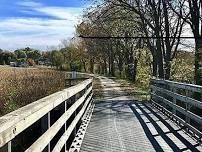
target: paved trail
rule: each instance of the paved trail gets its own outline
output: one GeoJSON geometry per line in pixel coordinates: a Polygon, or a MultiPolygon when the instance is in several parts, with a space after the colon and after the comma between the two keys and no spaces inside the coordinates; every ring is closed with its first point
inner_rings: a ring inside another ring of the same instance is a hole
{"type": "Polygon", "coordinates": [[[112,80],[104,77],[100,77],[102,84],[104,88],[104,98],[102,101],[96,102],[94,111],[88,127],[83,140],[80,151],[83,152],[138,152],[167,151],[165,152],[174,151],[202,151],[202,147],[196,143],[197,142],[185,134],[182,129],[177,126],[167,118],[158,111],[150,106],[150,104],[145,104],[141,102],[135,100],[131,97],[126,96],[126,94],[120,89],[120,85],[116,83],[112,80]]]}

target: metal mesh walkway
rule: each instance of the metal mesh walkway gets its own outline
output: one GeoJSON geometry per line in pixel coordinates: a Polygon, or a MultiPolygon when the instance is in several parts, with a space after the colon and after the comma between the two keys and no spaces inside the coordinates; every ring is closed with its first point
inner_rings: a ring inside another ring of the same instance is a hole
{"type": "Polygon", "coordinates": [[[104,87],[105,92],[103,101],[100,101],[95,104],[95,108],[90,122],[81,145],[80,151],[83,152],[131,152],[135,151],[139,152],[164,151],[168,152],[171,151],[202,151],[202,147],[193,139],[174,123],[166,117],[160,112],[153,108],[150,104],[137,101],[129,97],[125,96],[124,92],[120,91],[119,85],[112,80],[105,78],[101,78],[101,81],[104,87]]]}

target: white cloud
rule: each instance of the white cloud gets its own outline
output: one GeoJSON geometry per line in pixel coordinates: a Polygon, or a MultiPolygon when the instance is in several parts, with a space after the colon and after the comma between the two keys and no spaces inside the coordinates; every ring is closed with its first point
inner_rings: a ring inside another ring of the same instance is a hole
{"type": "Polygon", "coordinates": [[[26,1],[17,2],[16,4],[20,6],[27,7],[39,7],[43,6],[41,3],[32,1],[30,0],[24,0],[26,1]]]}
{"type": "Polygon", "coordinates": [[[0,48],[5,49],[13,49],[25,47],[29,46],[30,47],[34,47],[38,49],[44,49],[48,46],[55,46],[59,44],[62,39],[70,38],[74,36],[75,29],[75,25],[80,22],[79,16],[80,16],[82,12],[82,8],[62,7],[53,7],[45,6],[40,3],[36,3],[32,1],[24,1],[17,4],[22,6],[21,12],[28,14],[35,15],[37,14],[50,16],[50,18],[35,18],[31,17],[9,18],[0,21],[0,48]]]}
{"type": "Polygon", "coordinates": [[[35,2],[30,0],[28,1],[18,2],[17,4],[26,8],[20,11],[22,12],[35,15],[37,14],[41,14],[50,16],[55,17],[59,19],[65,19],[70,20],[76,22],[78,21],[83,9],[82,7],[78,8],[79,7],[60,7],[46,6],[41,3],[35,2]]]}
{"type": "Polygon", "coordinates": [[[47,46],[51,46],[60,44],[60,40],[70,37],[74,36],[74,25],[73,23],[66,20],[56,20],[50,19],[46,20],[33,18],[13,18],[11,19],[7,19],[3,21],[0,21],[0,46],[4,49],[10,49],[21,48],[27,46],[34,46],[40,49],[44,49],[47,46]]]}
{"type": "Polygon", "coordinates": [[[42,8],[35,8],[35,11],[37,11],[45,14],[51,16],[56,17],[60,19],[64,19],[72,21],[77,23],[82,12],[82,8],[73,8],[69,7],[71,8],[63,7],[64,8],[58,7],[44,7],[42,8]]]}

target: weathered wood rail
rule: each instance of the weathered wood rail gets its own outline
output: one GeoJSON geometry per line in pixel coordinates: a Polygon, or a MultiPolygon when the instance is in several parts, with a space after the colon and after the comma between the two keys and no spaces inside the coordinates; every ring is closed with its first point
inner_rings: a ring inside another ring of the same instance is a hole
{"type": "MultiPolygon", "coordinates": [[[[86,110],[86,109],[90,107],[92,100],[92,79],[88,79],[76,85],[66,89],[39,100],[8,114],[0,118],[0,151],[7,152],[16,151],[16,149],[12,149],[12,143],[19,134],[21,134],[38,121],[40,121],[42,126],[43,132],[33,143],[29,144],[27,148],[23,151],[29,152],[30,151],[36,152],[45,151],[49,151],[47,152],[53,151],[57,152],[62,150],[62,149],[66,151],[66,144],[71,135],[74,133],[86,110]],[[57,110],[59,106],[62,107],[62,113],[57,120],[54,121],[50,118],[55,117],[50,113],[54,110],[57,110]],[[62,130],[62,134],[53,145],[51,140],[62,130]]],[[[34,132],[29,132],[28,136],[34,132]]]]}
{"type": "Polygon", "coordinates": [[[191,84],[181,83],[165,80],[152,80],[151,83],[151,100],[153,105],[173,120],[177,122],[180,126],[184,127],[189,133],[198,139],[199,142],[201,142],[202,136],[202,131],[201,133],[202,127],[202,120],[201,113],[197,113],[202,111],[202,103],[201,99],[194,99],[195,94],[202,94],[202,86],[199,86],[191,84]]]}

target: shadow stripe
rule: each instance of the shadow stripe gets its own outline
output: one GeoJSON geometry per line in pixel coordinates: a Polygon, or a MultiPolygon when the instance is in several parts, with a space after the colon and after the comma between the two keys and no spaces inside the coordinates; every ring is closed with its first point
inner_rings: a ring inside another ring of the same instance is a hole
{"type": "MultiPolygon", "coordinates": [[[[177,145],[166,135],[165,136],[164,132],[159,126],[151,117],[151,115],[150,117],[147,113],[139,104],[135,103],[135,104],[145,115],[153,125],[159,134],[164,140],[172,149],[173,151],[177,152],[181,152],[181,151],[177,145]]],[[[141,104],[143,105],[142,102],[141,104]]]]}
{"type": "Polygon", "coordinates": [[[187,148],[193,151],[200,152],[196,147],[197,146],[199,146],[199,144],[198,144],[194,146],[182,136],[171,127],[165,120],[153,111],[150,107],[145,104],[143,104],[146,108],[147,106],[147,109],[151,111],[160,121],[161,119],[161,122],[175,135],[186,147],[187,145],[187,148]]]}
{"type": "Polygon", "coordinates": [[[132,103],[130,103],[128,104],[131,109],[135,115],[138,119],[143,128],[146,135],[149,140],[156,151],[160,152],[164,152],[162,148],[161,147],[152,134],[144,121],[136,110],[132,105],[132,103]]]}

